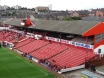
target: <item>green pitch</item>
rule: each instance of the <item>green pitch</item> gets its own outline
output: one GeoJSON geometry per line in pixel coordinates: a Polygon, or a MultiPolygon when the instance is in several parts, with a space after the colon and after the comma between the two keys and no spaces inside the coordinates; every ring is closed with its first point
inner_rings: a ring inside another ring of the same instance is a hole
{"type": "Polygon", "coordinates": [[[11,51],[6,48],[2,47],[1,49],[0,47],[0,78],[54,78],[54,75],[43,69],[38,66],[31,63],[27,60],[18,55],[11,51]]]}

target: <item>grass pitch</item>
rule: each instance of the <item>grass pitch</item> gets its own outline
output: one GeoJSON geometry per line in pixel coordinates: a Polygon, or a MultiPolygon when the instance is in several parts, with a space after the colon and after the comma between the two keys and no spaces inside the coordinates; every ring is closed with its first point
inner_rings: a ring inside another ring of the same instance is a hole
{"type": "Polygon", "coordinates": [[[29,63],[31,62],[27,60],[18,55],[11,51],[6,48],[2,47],[1,49],[0,47],[0,78],[54,78],[56,77],[52,74],[50,73],[49,75],[48,71],[47,71],[42,68],[41,68],[38,66],[31,63],[29,63]]]}

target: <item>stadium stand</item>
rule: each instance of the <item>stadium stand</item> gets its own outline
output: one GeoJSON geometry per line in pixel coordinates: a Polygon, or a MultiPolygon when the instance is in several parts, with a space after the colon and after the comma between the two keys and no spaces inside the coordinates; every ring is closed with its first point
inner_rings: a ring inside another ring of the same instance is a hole
{"type": "MultiPolygon", "coordinates": [[[[24,40],[15,44],[15,48],[20,51],[24,53],[28,53],[33,56],[34,59],[38,60],[39,63],[41,59],[42,60],[46,59],[51,65],[52,66],[56,65],[61,68],[61,69],[65,67],[65,68],[69,68],[81,65],[85,63],[86,59],[89,60],[95,56],[97,55],[93,52],[94,47],[92,49],[93,45],[91,45],[94,41],[94,35],[93,33],[89,35],[89,34],[86,35],[86,30],[87,31],[92,28],[97,25],[98,27],[101,24],[101,27],[103,23],[97,22],[99,21],[88,21],[90,22],[82,21],[63,21],[49,20],[51,21],[45,20],[31,20],[31,22],[35,25],[33,26],[26,26],[20,25],[21,21],[20,19],[12,19],[9,21],[5,23],[7,24],[11,24],[15,27],[16,26],[18,30],[22,28],[23,29],[22,31],[26,30],[26,32],[31,31],[30,34],[30,36],[32,32],[33,38],[23,38],[24,40]],[[36,34],[38,35],[42,35],[42,38],[36,40],[35,37],[36,34]],[[86,47],[86,41],[87,35],[88,37],[88,42],[90,49],[86,47]],[[82,44],[75,45],[77,44],[72,44],[72,42],[77,42],[82,43],[82,44]],[[53,40],[52,43],[52,45],[49,41],[49,40],[53,40]],[[72,39],[69,38],[70,36],[75,36],[70,38],[72,39]],[[40,34],[39,34],[36,32],[40,32],[40,34]],[[67,38],[66,38],[67,36],[69,37],[67,38]],[[84,37],[85,36],[86,36],[86,38],[84,37]],[[63,38],[64,36],[64,40],[63,38]]],[[[0,40],[4,39],[1,35],[0,37],[0,40]]],[[[8,36],[8,33],[3,33],[7,36],[8,36]]],[[[11,35],[10,36],[16,35],[15,33],[11,35]]],[[[2,32],[2,31],[0,32],[1,34],[2,32]]],[[[62,14],[64,13],[59,13],[62,14]]],[[[55,14],[58,15],[60,14],[55,14]]],[[[28,35],[27,33],[26,35],[28,35]]]]}
{"type": "Polygon", "coordinates": [[[49,43],[50,42],[46,42],[42,40],[35,40],[23,46],[18,48],[18,50],[19,50],[25,53],[29,53],[36,50],[37,49],[49,43]]]}
{"type": "Polygon", "coordinates": [[[53,44],[48,44],[48,45],[38,50],[31,53],[31,55],[34,55],[32,56],[38,59],[42,59],[46,58],[47,59],[53,56],[53,55],[57,55],[55,54],[59,53],[67,48],[67,46],[63,45],[59,46],[61,45],[57,43],[51,43],[53,44]]]}
{"type": "Polygon", "coordinates": [[[16,41],[16,42],[21,40],[25,38],[26,38],[26,36],[20,33],[12,32],[14,31],[10,31],[6,30],[8,31],[4,30],[2,32],[1,30],[0,36],[1,34],[1,39],[0,37],[1,41],[7,41],[13,43],[16,41]]]}
{"type": "MultiPolygon", "coordinates": [[[[16,43],[15,46],[16,49],[24,53],[30,53],[33,57],[39,59],[37,60],[42,59],[47,59],[51,64],[59,66],[60,68],[64,68],[64,67],[68,68],[72,67],[77,66],[84,63],[85,62],[85,58],[86,56],[88,60],[89,59],[93,57],[94,56],[96,55],[91,51],[93,50],[88,50],[88,52],[86,55],[86,50],[84,48],[76,47],[69,45],[71,46],[67,46],[63,44],[60,45],[59,43],[55,43],[55,42],[50,43],[49,41],[37,40],[34,38],[22,38],[25,40],[21,41],[20,40],[20,39],[18,40],[21,42],[16,43]],[[54,63],[53,61],[54,59],[54,63]]],[[[10,31],[6,31],[4,30],[0,32],[0,33],[2,36],[1,35],[1,40],[8,41],[13,41],[18,34],[19,33],[13,32],[11,33],[10,31]],[[12,40],[8,40],[9,37],[14,37],[14,39],[12,40]],[[5,37],[7,38],[2,38],[5,37]],[[3,34],[5,35],[2,35],[3,34]]],[[[73,41],[77,40],[79,43],[81,39],[82,43],[84,43],[86,41],[85,38],[76,37],[71,40],[73,41]]]]}
{"type": "Polygon", "coordinates": [[[15,43],[15,48],[17,48],[18,50],[18,48],[23,46],[35,40],[34,38],[28,38],[24,40],[20,42],[19,41],[16,45],[15,43]]]}
{"type": "Polygon", "coordinates": [[[74,67],[84,63],[86,60],[86,56],[87,58],[87,60],[95,56],[95,55],[92,50],[89,50],[87,54],[86,51],[86,50],[82,48],[71,46],[70,46],[68,50],[65,51],[54,57],[49,59],[49,62],[53,63],[61,67],[62,68],[66,66],[68,68],[74,67]],[[51,61],[53,60],[56,62],[51,61]]]}

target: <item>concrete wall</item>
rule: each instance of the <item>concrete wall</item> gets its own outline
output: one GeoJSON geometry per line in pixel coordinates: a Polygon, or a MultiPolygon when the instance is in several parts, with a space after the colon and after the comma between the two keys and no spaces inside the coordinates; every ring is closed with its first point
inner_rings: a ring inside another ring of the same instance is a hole
{"type": "Polygon", "coordinates": [[[103,54],[104,56],[104,45],[100,45],[100,46],[94,49],[94,51],[97,55],[98,53],[98,49],[101,49],[101,54],[103,54]]]}

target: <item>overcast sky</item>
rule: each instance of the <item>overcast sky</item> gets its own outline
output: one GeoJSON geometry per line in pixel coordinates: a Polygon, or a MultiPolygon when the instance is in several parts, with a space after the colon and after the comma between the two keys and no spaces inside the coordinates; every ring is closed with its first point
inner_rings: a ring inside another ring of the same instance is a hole
{"type": "Polygon", "coordinates": [[[79,10],[84,9],[99,8],[104,8],[104,0],[0,0],[0,5],[7,5],[11,7],[12,6],[19,5],[23,7],[33,8],[34,7],[35,8],[37,6],[49,6],[47,5],[52,4],[52,10],[79,10]]]}

